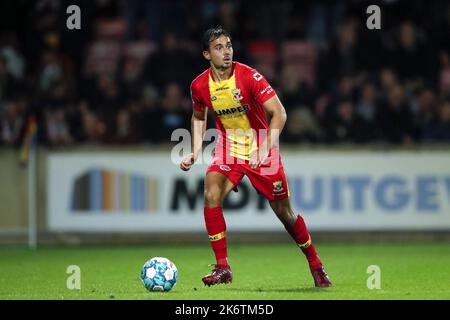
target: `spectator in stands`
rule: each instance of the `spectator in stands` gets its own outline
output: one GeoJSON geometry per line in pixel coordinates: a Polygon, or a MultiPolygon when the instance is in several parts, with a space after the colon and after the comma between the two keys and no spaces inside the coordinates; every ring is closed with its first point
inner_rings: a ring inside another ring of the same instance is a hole
{"type": "Polygon", "coordinates": [[[374,84],[368,81],[363,84],[360,93],[360,97],[356,106],[356,112],[363,122],[367,132],[368,140],[376,140],[376,129],[377,125],[376,120],[376,115],[378,108],[378,104],[377,89],[374,84]]]}
{"type": "Polygon", "coordinates": [[[380,85],[383,93],[384,92],[388,92],[399,84],[398,78],[395,72],[390,68],[384,67],[380,72],[380,85]]]}
{"type": "Polygon", "coordinates": [[[182,47],[181,42],[176,33],[172,32],[164,34],[161,44],[157,51],[152,54],[147,60],[144,73],[146,82],[149,82],[157,87],[161,92],[165,88],[167,84],[176,80],[183,88],[189,88],[191,77],[193,73],[192,68],[194,63],[191,55],[189,51],[182,47]]]}
{"type": "Polygon", "coordinates": [[[159,92],[156,88],[152,86],[147,84],[142,91],[140,99],[140,103],[142,107],[142,113],[139,118],[141,122],[140,126],[142,130],[143,138],[147,141],[154,143],[158,142],[159,135],[158,133],[160,125],[158,118],[160,115],[159,107],[158,103],[160,98],[159,96],[159,92]]]}
{"type": "Polygon", "coordinates": [[[23,103],[14,101],[3,103],[3,107],[0,111],[0,124],[1,134],[0,143],[4,143],[8,145],[15,145],[19,143],[19,141],[21,130],[24,124],[25,107],[23,103]]]}
{"type": "Polygon", "coordinates": [[[221,25],[232,34],[239,36],[239,18],[237,17],[239,5],[238,1],[228,0],[223,1],[204,1],[202,8],[202,11],[205,23],[205,26],[217,25],[221,25]]]}
{"type": "Polygon", "coordinates": [[[285,139],[290,142],[375,142],[379,140],[391,143],[427,143],[435,140],[448,142],[448,102],[450,98],[450,5],[443,2],[420,3],[414,6],[403,0],[386,4],[381,30],[369,30],[356,18],[365,7],[363,3],[341,1],[331,4],[326,1],[272,3],[264,0],[255,7],[253,3],[241,0],[211,1],[190,1],[188,5],[183,1],[101,0],[82,2],[82,31],[68,31],[60,17],[65,16],[66,1],[40,0],[33,3],[18,1],[5,6],[25,14],[13,18],[6,10],[0,11],[1,21],[7,22],[0,32],[0,139],[3,143],[15,144],[22,131],[25,114],[35,113],[40,127],[39,139],[53,146],[70,143],[97,142],[139,143],[147,141],[157,143],[169,141],[172,129],[189,127],[181,119],[189,119],[189,86],[193,76],[205,68],[202,57],[193,50],[205,25],[216,22],[243,32],[232,34],[235,51],[240,51],[244,64],[255,58],[249,47],[253,42],[268,43],[272,46],[270,59],[255,62],[258,70],[267,77],[280,76],[272,79],[290,114],[285,139]],[[301,44],[283,51],[287,42],[301,44]],[[363,131],[354,121],[364,126],[363,131]]]}
{"type": "Polygon", "coordinates": [[[41,94],[47,94],[55,83],[57,83],[63,76],[63,67],[59,58],[56,52],[52,51],[45,51],[41,57],[41,63],[39,73],[39,85],[38,89],[41,94]]]}
{"type": "Polygon", "coordinates": [[[435,71],[435,58],[433,54],[425,41],[426,38],[424,36],[420,38],[419,31],[416,25],[409,21],[402,23],[399,28],[399,32],[397,44],[398,44],[391,54],[391,65],[399,75],[402,80],[406,81],[415,86],[420,83],[424,82],[427,77],[434,82],[436,78],[435,71]]]}
{"type": "Polygon", "coordinates": [[[385,142],[397,144],[410,144],[414,141],[415,135],[415,130],[413,124],[413,117],[404,95],[404,89],[399,85],[395,85],[388,93],[387,98],[384,98],[377,113],[377,122],[381,137],[385,142]]]}
{"type": "Polygon", "coordinates": [[[16,83],[14,79],[8,71],[6,60],[3,56],[0,56],[0,101],[12,98],[13,94],[15,90],[16,83]]]}
{"type": "Polygon", "coordinates": [[[362,85],[360,98],[357,104],[356,109],[357,114],[368,123],[374,124],[375,119],[375,115],[377,110],[377,103],[376,88],[372,82],[367,82],[362,85]]]}
{"type": "Polygon", "coordinates": [[[159,127],[157,134],[157,139],[159,142],[170,143],[172,132],[177,129],[181,128],[186,129],[190,127],[190,110],[184,105],[182,92],[180,86],[176,83],[169,83],[165,89],[163,98],[161,104],[162,107],[157,116],[159,127]]]}
{"type": "Polygon", "coordinates": [[[352,78],[357,76],[361,70],[360,58],[361,56],[361,49],[358,42],[355,22],[353,20],[349,20],[341,26],[338,37],[331,45],[331,46],[321,58],[319,63],[321,87],[328,89],[330,88],[329,84],[334,85],[344,76],[352,78]]]}
{"type": "Polygon", "coordinates": [[[440,59],[441,67],[439,77],[439,86],[438,86],[441,92],[445,94],[450,95],[450,52],[448,52],[442,51],[440,55],[440,59]]]}
{"type": "Polygon", "coordinates": [[[47,141],[48,141],[49,145],[55,146],[62,145],[67,145],[73,142],[68,125],[65,118],[65,114],[63,109],[59,109],[55,110],[46,110],[45,117],[47,141]]]}
{"type": "Polygon", "coordinates": [[[97,79],[97,86],[93,92],[90,101],[90,106],[100,119],[110,128],[114,127],[117,113],[124,108],[126,99],[122,94],[121,89],[115,76],[110,74],[100,74],[97,79]]]}
{"type": "Polygon", "coordinates": [[[114,136],[112,139],[111,143],[118,144],[134,144],[139,142],[141,138],[140,129],[138,126],[132,124],[130,112],[128,109],[123,109],[118,112],[116,119],[116,123],[114,136]]]}
{"type": "Polygon", "coordinates": [[[354,79],[346,76],[338,80],[337,87],[329,91],[325,107],[321,116],[320,119],[322,127],[329,132],[330,129],[338,116],[338,108],[339,104],[343,101],[347,101],[351,102],[353,110],[353,104],[355,100],[357,90],[354,79]]]}
{"type": "Polygon", "coordinates": [[[108,136],[110,136],[107,131],[107,127],[103,121],[94,112],[90,111],[85,111],[82,115],[82,125],[83,129],[81,138],[83,142],[88,143],[104,143],[108,141],[108,136]]]}
{"type": "Polygon", "coordinates": [[[367,129],[363,121],[354,110],[354,105],[350,99],[344,99],[338,103],[336,113],[332,120],[327,123],[326,127],[327,141],[331,143],[359,143],[368,142],[369,139],[367,129]]]}
{"type": "Polygon", "coordinates": [[[301,106],[302,107],[293,108],[287,120],[287,122],[281,138],[284,142],[289,143],[297,144],[302,143],[317,143],[323,141],[323,133],[320,127],[318,122],[311,112],[309,107],[301,106]]]}
{"type": "Polygon", "coordinates": [[[69,131],[74,143],[78,143],[82,142],[85,136],[84,132],[83,119],[83,114],[87,113],[89,110],[88,102],[85,99],[80,101],[75,101],[68,106],[68,107],[64,109],[65,113],[65,118],[69,131]]]}
{"type": "Polygon", "coordinates": [[[120,74],[120,84],[123,88],[123,92],[126,97],[131,97],[135,98],[140,95],[145,84],[146,75],[144,73],[144,65],[146,60],[155,49],[154,44],[153,46],[149,43],[141,39],[133,42],[128,42],[123,48],[123,53],[119,70],[120,74]]]}
{"type": "Polygon", "coordinates": [[[309,106],[311,109],[314,102],[314,92],[312,88],[309,87],[305,81],[302,81],[301,75],[297,70],[297,69],[288,64],[284,64],[282,68],[281,75],[281,79],[280,83],[279,94],[282,96],[285,107],[288,111],[295,105],[309,106]]]}
{"type": "Polygon", "coordinates": [[[309,11],[307,15],[308,19],[307,26],[307,35],[310,40],[315,42],[319,45],[325,45],[331,39],[336,36],[335,32],[341,22],[344,6],[344,2],[334,1],[319,1],[321,0],[312,2],[309,11]]]}
{"type": "Polygon", "coordinates": [[[7,71],[14,79],[14,80],[18,81],[22,80],[25,74],[25,63],[24,58],[18,50],[18,41],[14,33],[9,33],[6,38],[7,39],[5,44],[0,50],[0,59],[4,59],[6,64],[7,71]]]}
{"type": "Polygon", "coordinates": [[[439,111],[439,118],[435,128],[434,135],[434,140],[437,141],[445,143],[450,143],[450,101],[448,100],[441,104],[439,111]]]}
{"type": "Polygon", "coordinates": [[[417,110],[415,110],[414,119],[415,117],[415,126],[417,129],[418,139],[423,142],[425,142],[433,140],[434,133],[437,120],[438,116],[437,109],[437,98],[434,93],[429,87],[418,92],[417,97],[417,110]]]}
{"type": "Polygon", "coordinates": [[[157,0],[125,0],[121,7],[121,15],[127,23],[126,38],[127,42],[135,39],[136,33],[136,27],[140,18],[144,18],[145,23],[148,31],[148,41],[158,43],[161,41],[161,35],[168,31],[178,31],[182,32],[184,26],[186,5],[184,1],[172,0],[167,0],[163,1],[157,0]]]}

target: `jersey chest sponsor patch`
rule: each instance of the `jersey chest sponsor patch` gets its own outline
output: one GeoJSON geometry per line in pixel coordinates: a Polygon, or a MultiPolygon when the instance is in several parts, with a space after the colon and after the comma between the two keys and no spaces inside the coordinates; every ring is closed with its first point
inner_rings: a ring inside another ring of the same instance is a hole
{"type": "Polygon", "coordinates": [[[236,84],[236,76],[234,73],[230,78],[224,81],[216,82],[209,75],[209,88],[212,108],[226,132],[227,139],[230,144],[230,155],[246,159],[248,158],[248,154],[256,148],[256,141],[254,138],[247,112],[251,112],[249,104],[244,103],[245,97],[245,92],[244,88],[238,88],[236,84]]]}
{"type": "Polygon", "coordinates": [[[249,104],[242,104],[243,97],[241,88],[237,88],[235,74],[230,79],[219,82],[215,82],[210,75],[209,84],[212,108],[217,116],[219,117],[225,127],[236,128],[241,128],[243,129],[249,127],[248,119],[245,113],[250,110],[249,104]],[[243,120],[240,122],[236,123],[235,120],[243,120]],[[234,120],[231,122],[226,120],[234,120]]]}

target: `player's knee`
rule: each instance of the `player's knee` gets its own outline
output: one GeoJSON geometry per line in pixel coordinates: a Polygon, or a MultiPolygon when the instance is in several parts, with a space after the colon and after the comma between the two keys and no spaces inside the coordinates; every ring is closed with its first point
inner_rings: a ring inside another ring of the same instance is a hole
{"type": "Polygon", "coordinates": [[[295,223],[295,216],[291,210],[289,205],[285,202],[281,201],[275,201],[271,203],[271,206],[274,212],[281,221],[283,224],[288,225],[295,223]]]}
{"type": "Polygon", "coordinates": [[[290,217],[289,216],[290,214],[288,210],[282,207],[275,211],[276,214],[280,219],[285,220],[290,217]]]}
{"type": "Polygon", "coordinates": [[[221,203],[221,195],[220,190],[217,190],[213,188],[207,190],[205,190],[204,197],[206,206],[211,207],[215,207],[220,205],[221,203]]]}
{"type": "Polygon", "coordinates": [[[288,208],[278,201],[275,201],[271,203],[271,206],[274,212],[277,216],[282,216],[286,213],[288,208]]]}

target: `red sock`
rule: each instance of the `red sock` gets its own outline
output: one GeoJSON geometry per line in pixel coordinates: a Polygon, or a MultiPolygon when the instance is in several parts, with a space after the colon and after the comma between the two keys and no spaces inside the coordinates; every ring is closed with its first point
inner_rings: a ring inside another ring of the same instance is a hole
{"type": "Polygon", "coordinates": [[[225,266],[229,266],[227,259],[226,227],[223,213],[221,207],[210,208],[204,207],[204,215],[207,232],[208,233],[212,248],[215,254],[216,260],[217,265],[225,266]]]}
{"type": "Polygon", "coordinates": [[[290,232],[291,235],[294,239],[297,244],[305,255],[308,261],[310,266],[316,268],[323,266],[319,258],[315,249],[314,244],[312,244],[311,239],[309,234],[305,223],[302,217],[299,214],[297,220],[293,228],[290,232]]]}

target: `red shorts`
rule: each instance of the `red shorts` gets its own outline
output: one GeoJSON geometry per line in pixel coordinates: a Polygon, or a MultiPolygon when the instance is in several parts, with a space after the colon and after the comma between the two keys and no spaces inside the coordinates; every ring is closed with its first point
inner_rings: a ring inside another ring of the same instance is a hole
{"type": "Polygon", "coordinates": [[[218,172],[226,176],[234,185],[234,191],[237,191],[237,186],[245,175],[248,177],[251,183],[257,191],[265,196],[269,201],[285,199],[289,197],[289,191],[287,182],[280,156],[278,156],[278,160],[274,161],[269,159],[265,161],[262,165],[256,168],[251,168],[250,164],[246,161],[238,159],[230,164],[225,164],[218,158],[214,158],[211,164],[208,166],[206,174],[210,172],[218,172]]]}

